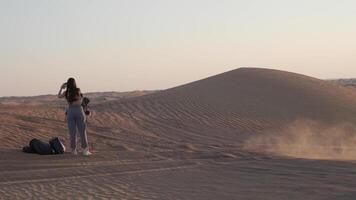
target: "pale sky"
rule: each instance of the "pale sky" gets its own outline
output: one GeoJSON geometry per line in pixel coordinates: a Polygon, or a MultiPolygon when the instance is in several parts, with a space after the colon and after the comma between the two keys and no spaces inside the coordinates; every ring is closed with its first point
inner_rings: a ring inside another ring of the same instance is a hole
{"type": "Polygon", "coordinates": [[[80,87],[84,92],[101,91],[123,91],[168,88],[241,67],[266,67],[296,72],[320,78],[343,78],[356,77],[356,0],[174,0],[0,0],[0,96],[21,96],[57,93],[60,85],[69,77],[75,77],[80,87]]]}

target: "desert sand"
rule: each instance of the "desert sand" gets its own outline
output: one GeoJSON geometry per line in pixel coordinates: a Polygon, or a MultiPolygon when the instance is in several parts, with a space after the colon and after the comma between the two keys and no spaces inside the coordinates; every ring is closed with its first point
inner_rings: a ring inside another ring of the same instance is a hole
{"type": "Polygon", "coordinates": [[[91,157],[75,156],[68,153],[62,155],[44,156],[21,153],[21,148],[33,138],[48,140],[52,137],[59,136],[67,143],[67,130],[64,118],[65,103],[52,96],[0,98],[0,199],[202,199],[272,199],[356,199],[356,90],[351,88],[315,78],[293,73],[275,70],[252,68],[241,68],[164,91],[138,92],[121,94],[111,93],[99,93],[88,95],[92,100],[91,109],[95,112],[88,120],[88,134],[90,145],[94,153],[91,157]]]}

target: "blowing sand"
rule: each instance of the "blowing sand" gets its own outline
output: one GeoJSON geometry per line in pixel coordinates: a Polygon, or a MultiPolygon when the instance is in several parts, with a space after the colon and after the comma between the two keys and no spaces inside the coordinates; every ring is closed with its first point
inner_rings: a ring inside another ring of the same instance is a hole
{"type": "Polygon", "coordinates": [[[306,76],[274,70],[242,68],[168,90],[115,97],[106,100],[99,94],[94,94],[92,109],[96,112],[88,123],[88,133],[89,141],[94,153],[92,157],[74,156],[68,154],[52,156],[29,155],[20,152],[20,148],[33,138],[47,140],[54,136],[61,136],[67,143],[67,131],[64,119],[63,105],[53,100],[43,101],[30,99],[32,103],[24,102],[19,99],[0,99],[0,198],[7,199],[200,199],[356,199],[356,151],[353,146],[355,142],[356,102],[356,91],[351,89],[306,76]]]}

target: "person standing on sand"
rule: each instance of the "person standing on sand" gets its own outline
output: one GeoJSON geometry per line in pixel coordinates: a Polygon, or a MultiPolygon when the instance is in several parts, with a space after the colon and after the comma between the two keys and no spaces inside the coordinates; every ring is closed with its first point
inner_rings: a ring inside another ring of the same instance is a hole
{"type": "Polygon", "coordinates": [[[84,150],[82,154],[88,156],[92,154],[89,150],[88,141],[86,131],[86,116],[83,109],[81,105],[83,96],[79,88],[77,88],[76,82],[74,78],[69,78],[67,82],[62,85],[58,94],[58,98],[66,98],[67,102],[69,106],[67,112],[67,121],[69,133],[70,143],[72,154],[77,155],[76,140],[77,127],[79,132],[81,140],[81,145],[84,150]],[[61,91],[67,89],[63,92],[61,91]]]}

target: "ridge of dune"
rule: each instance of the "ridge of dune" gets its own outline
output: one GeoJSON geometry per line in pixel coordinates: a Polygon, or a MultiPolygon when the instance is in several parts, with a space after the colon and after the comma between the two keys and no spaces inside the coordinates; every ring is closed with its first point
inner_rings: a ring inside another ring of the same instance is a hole
{"type": "Polygon", "coordinates": [[[110,104],[98,105],[98,109],[110,110],[118,113],[122,112],[140,114],[139,118],[144,116],[151,119],[157,119],[161,121],[168,120],[175,120],[185,125],[192,123],[195,125],[204,124],[213,127],[221,125],[226,127],[230,126],[234,128],[239,127],[259,131],[259,129],[266,128],[270,125],[276,125],[301,118],[306,119],[312,119],[328,123],[332,122],[336,123],[345,119],[353,121],[356,110],[356,95],[354,91],[347,88],[330,83],[326,81],[294,73],[276,70],[255,68],[240,68],[225,73],[173,88],[144,96],[127,100],[111,102],[110,104]]]}
{"type": "Polygon", "coordinates": [[[302,117],[315,118],[320,120],[328,118],[332,119],[332,113],[336,119],[339,112],[343,115],[350,110],[356,111],[356,96],[354,92],[343,87],[331,84],[326,81],[299,74],[277,70],[254,68],[241,68],[235,70],[165,91],[168,95],[172,95],[176,98],[183,96],[197,99],[219,109],[240,113],[246,116],[250,116],[256,118],[260,118],[264,117],[269,118],[293,118],[302,117]]]}

